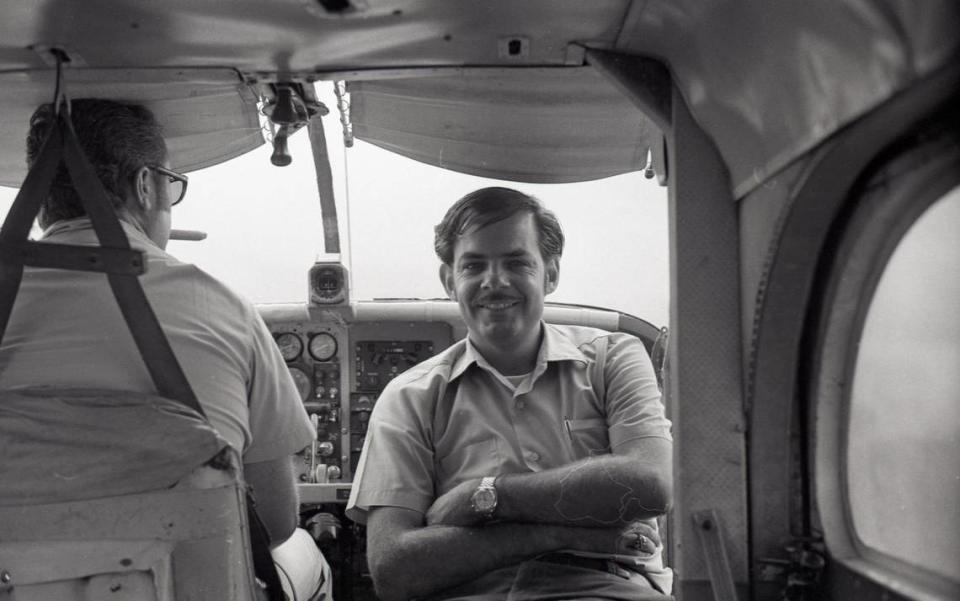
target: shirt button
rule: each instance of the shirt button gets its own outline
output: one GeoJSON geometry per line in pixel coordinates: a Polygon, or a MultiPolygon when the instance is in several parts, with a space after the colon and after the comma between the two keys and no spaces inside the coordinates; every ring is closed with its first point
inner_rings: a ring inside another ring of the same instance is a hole
{"type": "Polygon", "coordinates": [[[527,457],[530,461],[537,462],[541,459],[539,453],[535,452],[531,452],[527,454],[527,457]]]}
{"type": "Polygon", "coordinates": [[[523,410],[525,407],[525,403],[526,402],[521,399],[516,401],[516,408],[519,410],[523,410]]]}

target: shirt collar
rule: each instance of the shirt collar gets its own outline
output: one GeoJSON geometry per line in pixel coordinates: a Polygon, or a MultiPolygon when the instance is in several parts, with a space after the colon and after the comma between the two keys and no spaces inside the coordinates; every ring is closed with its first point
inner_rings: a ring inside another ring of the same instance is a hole
{"type": "Polygon", "coordinates": [[[544,324],[544,335],[543,340],[538,358],[538,364],[544,364],[551,361],[563,361],[570,360],[588,363],[588,359],[573,341],[567,336],[562,327],[549,324],[544,324]]]}
{"type": "MultiPolygon", "coordinates": [[[[84,238],[91,237],[91,242],[96,242],[97,238],[94,232],[92,223],[89,217],[85,216],[79,218],[57,221],[46,228],[39,239],[44,240],[49,239],[55,236],[73,233],[84,233],[84,238]]],[[[132,246],[139,248],[159,248],[147,235],[134,225],[120,219],[120,223],[132,246]]]]}
{"type": "MultiPolygon", "coordinates": [[[[541,321],[544,334],[542,339],[534,372],[533,380],[546,370],[547,363],[554,361],[565,361],[570,360],[588,363],[586,356],[579,349],[565,334],[561,328],[541,321]]],[[[464,342],[464,349],[453,365],[450,377],[451,381],[459,377],[473,364],[492,370],[493,369],[468,338],[464,342]]]]}
{"type": "Polygon", "coordinates": [[[462,343],[464,348],[453,365],[451,372],[450,381],[454,380],[458,378],[473,364],[478,363],[478,358],[482,358],[471,342],[468,337],[462,343]]]}

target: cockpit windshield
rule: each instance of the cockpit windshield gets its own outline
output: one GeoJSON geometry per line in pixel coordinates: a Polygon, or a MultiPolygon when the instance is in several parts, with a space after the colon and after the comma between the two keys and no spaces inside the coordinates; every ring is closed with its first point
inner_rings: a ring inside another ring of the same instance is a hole
{"type": "MultiPolygon", "coordinates": [[[[288,167],[274,167],[270,162],[270,143],[230,161],[189,173],[190,189],[173,214],[173,228],[206,232],[205,241],[170,240],[168,251],[181,260],[199,265],[256,303],[299,303],[307,300],[307,270],[317,260],[342,260],[349,270],[352,300],[446,297],[437,275],[439,262],[433,252],[433,228],[456,199],[470,191],[492,185],[510,186],[534,195],[559,216],[567,238],[559,287],[548,301],[604,307],[635,315],[660,326],[668,322],[668,256],[666,188],[636,172],[583,183],[553,184],[520,184],[461,174],[410,160],[357,139],[346,149],[331,84],[318,84],[318,96],[332,110],[324,119],[339,219],[342,256],[325,254],[320,206],[308,135],[303,129],[290,137],[289,148],[293,161],[288,167]]],[[[17,191],[0,187],[0,216],[5,215],[17,191]]]]}

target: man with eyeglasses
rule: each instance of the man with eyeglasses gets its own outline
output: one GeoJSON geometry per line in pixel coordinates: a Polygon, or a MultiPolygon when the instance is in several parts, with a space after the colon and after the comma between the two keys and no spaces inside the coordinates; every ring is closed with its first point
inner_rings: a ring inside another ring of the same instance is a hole
{"type": "MultiPolygon", "coordinates": [[[[293,463],[296,453],[313,442],[315,435],[288,370],[270,334],[253,305],[198,268],[179,261],[165,251],[171,229],[171,208],[185,197],[187,177],[170,169],[166,146],[157,121],[147,108],[100,99],[80,99],[72,101],[71,118],[81,146],[94,168],[133,248],[144,251],[148,269],[140,278],[143,289],[212,427],[242,455],[245,480],[253,489],[258,511],[270,535],[275,556],[309,558],[312,584],[325,580],[329,589],[329,569],[307,533],[296,528],[298,509],[293,463]]],[[[154,385],[102,273],[27,268],[0,352],[0,389],[41,385],[133,391],[154,394],[154,385]]],[[[72,245],[98,245],[97,238],[66,169],[61,165],[38,215],[39,224],[44,230],[40,240],[72,245]]],[[[50,105],[44,105],[32,115],[27,142],[28,164],[33,165],[56,118],[50,105]]],[[[308,587],[294,598],[309,599],[321,593],[308,587]]]]}

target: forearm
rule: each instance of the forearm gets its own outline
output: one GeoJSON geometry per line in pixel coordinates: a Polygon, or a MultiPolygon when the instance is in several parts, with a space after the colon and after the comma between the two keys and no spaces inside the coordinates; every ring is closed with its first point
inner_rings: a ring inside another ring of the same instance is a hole
{"type": "Polygon", "coordinates": [[[402,600],[434,594],[447,588],[467,582],[499,568],[516,564],[544,553],[569,548],[581,548],[587,543],[581,528],[544,525],[512,524],[493,524],[485,527],[427,526],[402,532],[377,549],[371,548],[370,567],[379,596],[386,601],[402,600]]]}
{"type": "Polygon", "coordinates": [[[498,505],[495,516],[500,520],[512,522],[569,525],[588,527],[610,527],[627,524],[638,519],[654,517],[665,513],[670,503],[670,481],[658,464],[648,464],[628,456],[604,455],[583,460],[569,465],[540,472],[503,475],[497,479],[498,505]]]}
{"type": "Polygon", "coordinates": [[[285,457],[270,461],[244,464],[244,478],[253,490],[257,513],[266,528],[270,538],[270,546],[275,547],[285,541],[292,534],[296,527],[298,506],[297,491],[293,474],[293,457],[285,457]]]}

